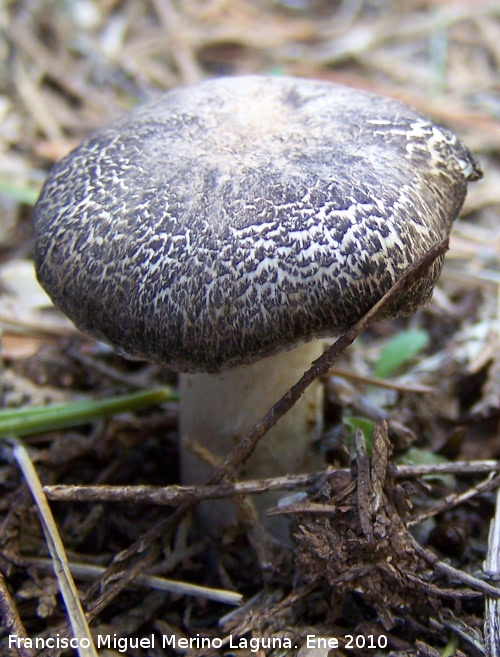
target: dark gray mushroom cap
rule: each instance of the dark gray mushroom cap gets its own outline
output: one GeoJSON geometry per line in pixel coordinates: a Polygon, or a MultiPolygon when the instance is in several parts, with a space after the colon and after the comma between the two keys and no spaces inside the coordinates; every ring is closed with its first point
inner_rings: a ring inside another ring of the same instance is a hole
{"type": "MultiPolygon", "coordinates": [[[[35,260],[39,280],[59,308],[82,330],[112,345],[130,357],[162,363],[177,371],[214,371],[250,362],[314,337],[333,335],[357,321],[395,282],[407,266],[448,234],[465,198],[467,182],[481,175],[471,155],[454,135],[394,100],[328,83],[284,77],[248,76],[207,81],[191,87],[175,89],[90,137],[52,169],[35,209],[35,260]]],[[[443,263],[437,261],[429,275],[391,308],[390,316],[410,314],[429,299],[443,263]]]]}

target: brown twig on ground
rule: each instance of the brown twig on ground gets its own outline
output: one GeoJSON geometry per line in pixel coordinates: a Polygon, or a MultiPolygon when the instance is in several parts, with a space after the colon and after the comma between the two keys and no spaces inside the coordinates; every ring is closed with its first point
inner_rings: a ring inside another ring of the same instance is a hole
{"type": "MultiPolygon", "coordinates": [[[[207,486],[200,485],[192,486],[170,485],[172,486],[128,485],[119,486],[113,485],[47,485],[43,489],[48,498],[53,501],[104,502],[112,503],[125,502],[132,504],[148,504],[166,506],[178,506],[184,502],[226,498],[241,495],[257,494],[269,491],[281,491],[294,490],[318,484],[325,476],[325,471],[314,473],[290,475],[259,480],[252,480],[236,482],[223,482],[217,485],[207,486]]],[[[394,477],[399,478],[418,478],[423,476],[452,474],[457,475],[468,475],[487,474],[500,471],[500,461],[487,460],[485,461],[459,461],[444,463],[417,465],[398,465],[394,477]]],[[[476,488],[477,493],[485,491],[476,488]]],[[[338,470],[347,472],[346,468],[338,470]]]]}
{"type": "MultiPolygon", "coordinates": [[[[484,636],[488,657],[498,657],[500,654],[500,599],[497,597],[487,596],[485,604],[484,636]]],[[[488,541],[488,550],[484,564],[484,571],[487,576],[498,582],[500,575],[500,489],[496,496],[496,508],[495,515],[490,525],[490,529],[488,541]]]]}
{"type": "Polygon", "coordinates": [[[416,525],[431,517],[457,506],[479,495],[489,491],[497,489],[500,485],[500,477],[491,472],[485,480],[474,486],[462,493],[449,495],[436,504],[432,508],[417,514],[409,519],[406,523],[408,527],[416,525]]]}

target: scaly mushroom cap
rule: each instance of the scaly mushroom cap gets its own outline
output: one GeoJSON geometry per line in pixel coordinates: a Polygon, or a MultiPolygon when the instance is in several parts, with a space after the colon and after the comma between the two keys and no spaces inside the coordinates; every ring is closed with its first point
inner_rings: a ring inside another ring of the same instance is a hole
{"type": "MultiPolygon", "coordinates": [[[[167,93],[90,137],[53,168],[35,208],[35,259],[39,280],[59,308],[82,330],[112,345],[130,357],[162,363],[177,371],[216,371],[255,360],[314,337],[334,335],[357,321],[395,282],[407,266],[448,234],[465,198],[467,182],[481,175],[469,151],[451,134],[395,100],[328,83],[284,77],[249,76],[211,80],[167,93]]],[[[391,309],[390,316],[410,314],[430,299],[443,260],[391,309]]]]}

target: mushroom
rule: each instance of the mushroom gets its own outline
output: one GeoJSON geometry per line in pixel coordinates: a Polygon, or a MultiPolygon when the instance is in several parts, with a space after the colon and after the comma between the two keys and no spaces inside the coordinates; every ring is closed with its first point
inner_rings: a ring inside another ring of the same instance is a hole
{"type": "MultiPolygon", "coordinates": [[[[182,439],[182,475],[185,482],[202,482],[209,466],[187,446],[190,439],[203,443],[216,458],[224,455],[299,377],[322,351],[322,338],[336,335],[359,319],[398,279],[407,266],[448,235],[465,199],[467,183],[481,174],[468,149],[452,134],[395,100],[326,82],[285,77],[245,76],[209,80],[190,87],[174,89],[91,136],[52,169],[35,208],[35,260],[38,278],[55,303],[82,330],[110,344],[126,356],[162,364],[180,373],[180,424],[182,439]]],[[[321,428],[321,389],[318,383],[295,407],[293,416],[282,417],[245,466],[245,477],[278,475],[317,467],[320,461],[312,446],[321,428]]],[[[386,317],[412,314],[430,299],[443,263],[440,257],[426,277],[395,302],[386,317]]],[[[220,508],[215,522],[224,524],[231,516],[226,505],[220,508]]]]}

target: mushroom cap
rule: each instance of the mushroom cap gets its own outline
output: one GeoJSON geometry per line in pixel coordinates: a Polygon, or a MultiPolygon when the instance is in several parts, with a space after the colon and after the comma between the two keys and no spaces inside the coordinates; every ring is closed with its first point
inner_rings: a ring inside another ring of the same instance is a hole
{"type": "MultiPolygon", "coordinates": [[[[454,135],[395,100],[331,83],[285,77],[246,76],[211,80],[170,91],[86,139],[52,169],[35,208],[35,262],[39,280],[59,308],[81,329],[131,357],[164,364],[177,371],[215,371],[254,361],[305,340],[334,335],[353,324],[394,284],[406,267],[448,234],[466,196],[467,182],[481,175],[470,153],[454,135]]],[[[429,300],[443,264],[440,258],[425,277],[395,303],[386,316],[409,315],[429,300]]]]}

